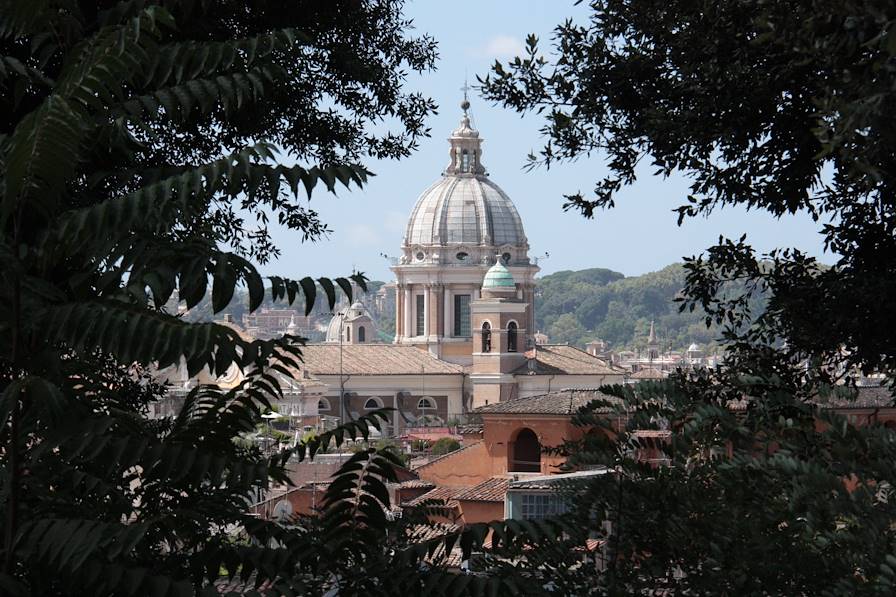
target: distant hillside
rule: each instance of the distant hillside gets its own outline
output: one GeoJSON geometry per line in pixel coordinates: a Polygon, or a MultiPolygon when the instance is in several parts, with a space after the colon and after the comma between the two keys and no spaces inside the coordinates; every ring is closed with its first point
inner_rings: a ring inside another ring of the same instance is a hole
{"type": "Polygon", "coordinates": [[[644,348],[650,321],[655,320],[663,349],[683,349],[693,342],[706,347],[713,344],[718,335],[716,331],[705,327],[702,311],[678,313],[678,305],[672,301],[684,285],[685,273],[682,264],[677,263],[641,276],[627,277],[620,273],[601,268],[558,272],[539,279],[536,303],[536,328],[548,335],[551,342],[567,342],[580,346],[597,337],[607,341],[613,350],[644,348]]]}
{"type": "MultiPolygon", "coordinates": [[[[551,342],[566,342],[580,346],[598,337],[608,342],[613,350],[645,348],[650,321],[654,319],[663,349],[682,350],[694,341],[703,348],[711,347],[718,335],[717,330],[705,328],[702,311],[679,313],[673,300],[684,285],[685,274],[682,264],[677,263],[641,276],[626,277],[621,273],[601,268],[559,272],[537,279],[536,328],[549,336],[551,342]]],[[[390,341],[394,333],[394,313],[382,314],[375,312],[373,300],[366,300],[377,321],[383,341],[390,341]]],[[[246,291],[237,291],[232,302],[218,317],[229,313],[238,323],[247,309],[246,291]]],[[[191,320],[212,320],[210,301],[208,297],[187,315],[191,320]]],[[[325,323],[330,318],[329,309],[319,302],[314,311],[316,318],[325,323]]],[[[384,282],[371,280],[367,285],[370,297],[384,282]]],[[[275,307],[268,297],[264,303],[265,307],[275,307]]],[[[294,306],[301,312],[302,300],[294,306]]],[[[282,302],[275,305],[280,308],[286,306],[282,302]]],[[[319,340],[318,334],[312,334],[314,340],[319,340]]]]}

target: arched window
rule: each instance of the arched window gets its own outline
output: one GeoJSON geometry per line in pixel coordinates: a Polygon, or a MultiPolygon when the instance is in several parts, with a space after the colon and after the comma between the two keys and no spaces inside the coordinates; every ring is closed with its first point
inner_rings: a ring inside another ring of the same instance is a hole
{"type": "Polygon", "coordinates": [[[518,432],[509,452],[510,460],[508,468],[509,472],[540,472],[541,445],[536,435],[530,428],[523,428],[518,432]]]}
{"type": "Polygon", "coordinates": [[[372,397],[367,399],[364,405],[364,410],[371,410],[378,409],[383,407],[383,405],[379,398],[375,397],[372,397]]]}
{"type": "Polygon", "coordinates": [[[470,172],[470,155],[467,149],[463,149],[461,156],[461,171],[467,173],[465,172],[470,172]]]}
{"type": "Polygon", "coordinates": [[[359,326],[358,332],[357,339],[359,343],[364,343],[366,340],[366,331],[364,326],[359,326]]]}
{"type": "Polygon", "coordinates": [[[329,401],[324,398],[320,398],[318,404],[318,410],[321,411],[329,411],[331,407],[329,401]]]}
{"type": "Polygon", "coordinates": [[[351,328],[349,327],[345,329],[346,341],[347,342],[351,342],[351,328]]]}
{"type": "Polygon", "coordinates": [[[491,331],[489,322],[483,322],[481,330],[481,352],[486,353],[491,352],[491,331]]]}
{"type": "Polygon", "coordinates": [[[418,402],[417,408],[421,410],[430,409],[435,409],[436,405],[432,399],[428,397],[422,397],[418,402]]]}
{"type": "Polygon", "coordinates": [[[508,352],[517,352],[518,340],[518,327],[516,322],[512,321],[508,323],[507,332],[507,348],[508,352]]]}

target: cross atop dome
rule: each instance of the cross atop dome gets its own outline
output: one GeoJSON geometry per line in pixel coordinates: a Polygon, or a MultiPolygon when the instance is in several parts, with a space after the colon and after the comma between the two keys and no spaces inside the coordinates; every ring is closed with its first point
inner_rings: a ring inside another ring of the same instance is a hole
{"type": "Polygon", "coordinates": [[[468,84],[465,77],[464,86],[460,88],[463,92],[463,100],[461,104],[461,107],[463,111],[466,117],[468,111],[470,107],[470,103],[468,100],[468,92],[471,88],[468,84]]]}

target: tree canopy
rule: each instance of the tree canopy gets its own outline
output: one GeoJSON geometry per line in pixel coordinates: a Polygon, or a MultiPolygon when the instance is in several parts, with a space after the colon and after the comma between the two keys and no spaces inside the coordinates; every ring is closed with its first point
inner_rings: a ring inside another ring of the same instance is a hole
{"type": "Polygon", "coordinates": [[[702,314],[706,326],[717,325],[726,346],[724,367],[714,371],[679,372],[666,381],[603,389],[608,397],[583,408],[574,421],[590,433],[559,448],[572,466],[605,467],[607,473],[571,489],[570,506],[579,523],[604,543],[607,569],[599,575],[571,567],[568,559],[545,552],[533,568],[556,567],[574,592],[600,594],[890,594],[893,590],[896,541],[892,503],[894,433],[872,419],[845,418],[821,407],[833,393],[847,406],[857,393],[851,386],[858,374],[882,373],[892,386],[896,359],[892,308],[896,235],[893,105],[896,98],[896,6],[881,1],[720,2],[593,0],[585,22],[565,22],[555,29],[549,53],[530,35],[526,55],[496,66],[481,81],[485,96],[520,113],[544,115],[544,149],[529,156],[529,165],[549,167],[588,155],[604,161],[608,172],[588,195],[570,189],[563,205],[589,218],[614,205],[619,189],[634,184],[642,171],[686,176],[691,190],[674,208],[679,221],[733,205],[779,214],[802,213],[813,217],[837,262],[829,269],[799,250],[783,248],[758,256],[745,238],[720,240],[702,255],[686,258],[680,310],[702,314]]]}
{"type": "Polygon", "coordinates": [[[894,295],[894,271],[894,128],[890,117],[896,96],[891,84],[896,68],[896,10],[889,2],[867,1],[706,2],[595,0],[585,23],[567,21],[556,28],[552,43],[553,55],[543,52],[536,37],[528,38],[527,54],[506,64],[497,63],[482,83],[485,96],[515,111],[544,114],[544,148],[529,157],[531,166],[547,166],[593,154],[609,168],[590,196],[570,190],[564,206],[592,218],[599,209],[613,207],[619,188],[636,183],[639,164],[663,175],[679,174],[691,179],[690,193],[675,207],[679,219],[706,215],[729,204],[780,214],[802,212],[818,220],[827,248],[840,256],[834,268],[825,269],[799,251],[777,251],[767,257],[772,267],[762,267],[746,239],[726,240],[688,264],[691,286],[706,307],[721,306],[715,291],[728,280],[748,280],[774,295],[765,314],[796,355],[848,360],[851,365],[867,370],[892,368],[893,311],[882,298],[894,295]]]}
{"type": "Polygon", "coordinates": [[[272,483],[287,483],[286,464],[349,438],[363,437],[385,417],[380,412],[272,454],[236,438],[253,430],[297,369],[302,339],[250,340],[220,322],[190,322],[164,310],[170,296],[192,308],[211,290],[211,309],[220,313],[242,286],[254,311],[266,297],[311,308],[322,299],[332,308],[339,290],[352,295],[349,278],[262,279],[254,265],[277,254],[265,227],[270,217],[311,241],[325,229],[307,199],[365,184],[369,176],[364,159],[404,157],[414,148],[435,105],[426,97],[404,90],[407,73],[432,68],[436,48],[430,37],[410,37],[401,2],[130,2],[78,3],[47,1],[0,4],[0,410],[1,592],[6,595],[217,595],[223,573],[243,592],[263,587],[274,594],[381,591],[385,583],[414,594],[423,580],[418,571],[428,546],[408,552],[408,524],[394,527],[389,549],[383,548],[392,460],[387,452],[366,449],[351,459],[327,493],[321,521],[286,524],[251,517],[247,510],[272,483]],[[201,384],[188,393],[178,417],[150,420],[147,408],[165,392],[149,373],[165,366],[184,366],[191,375],[205,368],[213,377],[238,366],[245,380],[229,390],[201,384]]]}
{"type": "MultiPolygon", "coordinates": [[[[675,301],[685,284],[687,272],[681,263],[670,265],[658,271],[637,276],[625,277],[620,273],[598,268],[576,271],[562,271],[542,277],[538,281],[536,300],[536,328],[548,335],[551,342],[566,342],[581,346],[597,338],[607,341],[612,350],[645,349],[650,324],[653,320],[663,349],[685,350],[692,342],[710,348],[718,336],[718,328],[707,328],[704,323],[705,313],[701,310],[680,312],[675,301]]],[[[760,312],[762,296],[756,298],[754,307],[760,312]]]]}

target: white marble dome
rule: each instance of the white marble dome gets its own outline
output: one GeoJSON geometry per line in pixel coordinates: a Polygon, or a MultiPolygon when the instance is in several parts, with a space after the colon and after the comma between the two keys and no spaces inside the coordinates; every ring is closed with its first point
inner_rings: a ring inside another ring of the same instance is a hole
{"type": "Polygon", "coordinates": [[[519,213],[508,195],[489,179],[481,160],[481,140],[465,113],[460,126],[449,139],[451,162],[441,177],[420,195],[410,215],[403,244],[403,263],[493,263],[495,254],[503,255],[505,262],[519,264],[528,263],[528,243],[519,213]]]}
{"type": "Polygon", "coordinates": [[[405,244],[409,246],[456,245],[483,245],[494,246],[511,245],[523,248],[527,243],[520,216],[509,197],[495,184],[482,175],[445,175],[422,194],[415,205],[408,223],[405,244]]]}

